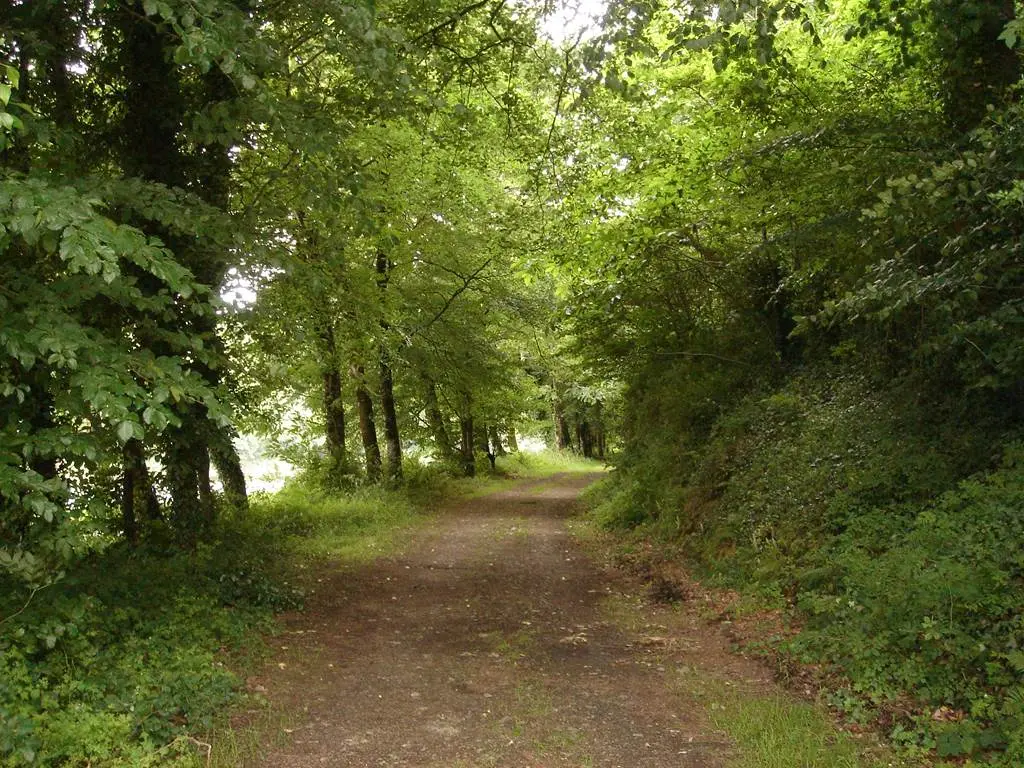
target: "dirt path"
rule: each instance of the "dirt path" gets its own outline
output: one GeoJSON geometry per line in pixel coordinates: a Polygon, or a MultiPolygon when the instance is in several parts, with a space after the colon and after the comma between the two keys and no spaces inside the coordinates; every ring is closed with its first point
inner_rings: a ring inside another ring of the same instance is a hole
{"type": "Polygon", "coordinates": [[[401,554],[358,569],[328,574],[308,610],[287,619],[281,655],[258,681],[275,705],[299,713],[286,745],[265,755],[265,768],[403,766],[449,768],[588,766],[611,768],[713,768],[723,765],[731,747],[705,721],[702,708],[672,692],[669,677],[679,665],[733,664],[735,676],[753,681],[760,671],[728,654],[725,640],[694,617],[676,617],[669,639],[666,626],[638,627],[631,633],[608,620],[607,600],[630,586],[618,574],[596,567],[570,539],[565,522],[579,492],[594,476],[563,475],[464,503],[438,518],[401,554]]]}

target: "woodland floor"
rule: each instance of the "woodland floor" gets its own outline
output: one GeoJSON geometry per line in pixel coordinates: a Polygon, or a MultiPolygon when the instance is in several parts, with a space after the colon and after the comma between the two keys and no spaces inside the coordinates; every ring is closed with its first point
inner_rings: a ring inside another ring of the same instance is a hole
{"type": "Polygon", "coordinates": [[[686,603],[670,606],[640,601],[644,587],[626,574],[595,562],[571,536],[566,525],[579,492],[597,477],[576,474],[517,484],[512,490],[453,505],[416,534],[400,554],[354,568],[328,570],[305,611],[286,617],[275,658],[248,683],[266,696],[274,707],[293,714],[287,736],[264,752],[265,768],[404,766],[423,768],[551,767],[686,768],[725,766],[733,750],[726,737],[709,723],[706,709],[680,681],[681,671],[698,679],[706,672],[740,691],[762,692],[770,688],[767,670],[730,652],[730,641],[686,603]],[[640,609],[624,619],[623,605],[640,609]]]}

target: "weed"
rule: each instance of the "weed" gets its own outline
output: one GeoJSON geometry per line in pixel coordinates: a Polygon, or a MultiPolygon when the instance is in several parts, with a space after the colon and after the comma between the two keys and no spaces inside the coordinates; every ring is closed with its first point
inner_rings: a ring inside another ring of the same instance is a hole
{"type": "Polygon", "coordinates": [[[503,658],[513,663],[524,657],[536,641],[536,630],[529,628],[522,628],[509,635],[503,635],[496,644],[494,650],[503,658]]]}

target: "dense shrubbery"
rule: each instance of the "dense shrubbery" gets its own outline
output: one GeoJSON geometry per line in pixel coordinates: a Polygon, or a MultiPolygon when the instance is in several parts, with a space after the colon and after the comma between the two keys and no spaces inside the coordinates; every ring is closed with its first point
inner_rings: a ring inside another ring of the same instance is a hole
{"type": "Polygon", "coordinates": [[[935,731],[940,753],[957,754],[986,746],[1006,746],[1015,765],[1024,759],[1024,689],[1021,684],[1024,661],[1020,642],[1024,634],[1024,557],[1020,545],[1024,532],[1020,512],[1024,498],[1024,445],[1010,443],[997,470],[976,474],[940,496],[913,509],[897,528],[884,506],[864,513],[833,541],[828,562],[838,578],[832,588],[814,587],[800,595],[798,604],[808,618],[806,634],[793,645],[796,652],[838,660],[852,682],[851,694],[882,705],[898,691],[908,691],[925,702],[953,709],[956,723],[926,730],[935,731]]]}
{"type": "Polygon", "coordinates": [[[155,765],[170,759],[180,745],[176,737],[209,729],[215,713],[234,696],[237,680],[228,667],[231,656],[224,651],[246,645],[254,628],[264,626],[271,609],[293,602],[294,595],[257,565],[265,560],[254,542],[230,544],[231,536],[217,546],[205,545],[195,554],[131,552],[121,547],[94,556],[48,590],[38,593],[22,613],[10,617],[0,629],[0,718],[7,726],[0,738],[0,765],[155,765]]]}
{"type": "Polygon", "coordinates": [[[970,395],[953,398],[913,379],[891,382],[846,367],[820,366],[793,377],[778,388],[756,391],[721,414],[710,430],[693,441],[661,435],[634,449],[633,463],[661,468],[657,473],[628,471],[609,487],[594,513],[609,527],[641,524],[641,531],[679,542],[707,576],[720,583],[756,592],[797,612],[804,630],[786,648],[798,659],[833,664],[846,682],[831,700],[858,718],[882,717],[898,740],[938,749],[940,754],[967,754],[993,747],[1006,750],[1007,765],[1024,760],[1022,617],[1024,606],[1024,526],[1020,514],[1024,500],[1024,447],[998,404],[970,395]]]}

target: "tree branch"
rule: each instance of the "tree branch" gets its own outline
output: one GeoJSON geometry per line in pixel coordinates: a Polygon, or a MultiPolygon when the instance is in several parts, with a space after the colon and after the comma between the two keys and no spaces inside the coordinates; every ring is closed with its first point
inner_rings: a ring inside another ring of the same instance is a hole
{"type": "Polygon", "coordinates": [[[12,614],[0,620],[0,626],[12,620],[23,613],[29,606],[38,592],[52,585],[51,583],[43,586],[34,587],[31,591],[28,598],[21,608],[12,614]]]}
{"type": "Polygon", "coordinates": [[[414,330],[408,335],[410,339],[428,329],[440,320],[447,312],[460,295],[462,295],[493,261],[493,257],[489,257],[477,268],[467,276],[465,276],[444,267],[439,267],[452,274],[458,276],[463,282],[445,302],[439,311],[425,324],[414,330]]]}
{"type": "Polygon", "coordinates": [[[651,355],[655,357],[700,357],[709,358],[746,367],[753,367],[749,363],[711,353],[707,353],[683,351],[678,351],[674,352],[656,352],[651,355]]]}
{"type": "Polygon", "coordinates": [[[427,38],[434,38],[437,34],[446,29],[454,29],[460,21],[474,12],[488,5],[492,0],[478,0],[478,1],[458,11],[447,19],[422,33],[414,38],[412,42],[417,44],[427,38]]]}

